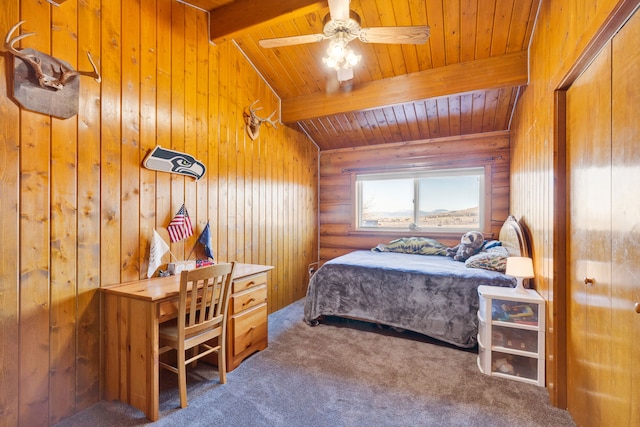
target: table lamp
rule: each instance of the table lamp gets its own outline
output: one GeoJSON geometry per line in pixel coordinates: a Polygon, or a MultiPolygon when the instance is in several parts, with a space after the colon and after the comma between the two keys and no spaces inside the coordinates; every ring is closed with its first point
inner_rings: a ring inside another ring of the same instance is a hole
{"type": "Polygon", "coordinates": [[[507,261],[505,274],[515,277],[517,280],[517,285],[513,292],[527,294],[523,284],[523,279],[528,278],[534,278],[534,273],[532,259],[527,257],[508,257],[507,261]]]}

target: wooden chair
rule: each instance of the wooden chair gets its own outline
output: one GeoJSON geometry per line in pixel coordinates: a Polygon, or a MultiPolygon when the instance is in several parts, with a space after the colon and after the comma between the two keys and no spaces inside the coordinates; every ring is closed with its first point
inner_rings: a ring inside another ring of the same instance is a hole
{"type": "Polygon", "coordinates": [[[213,352],[218,351],[218,371],[221,385],[226,383],[226,363],[225,358],[226,348],[226,328],[228,307],[234,263],[224,263],[181,272],[180,296],[177,319],[159,324],[159,355],[171,350],[177,350],[177,361],[176,366],[160,361],[160,366],[178,374],[181,409],[188,405],[186,391],[186,369],[188,365],[213,352]],[[206,342],[217,337],[217,345],[213,346],[206,342]],[[190,358],[185,355],[189,351],[190,358]]]}

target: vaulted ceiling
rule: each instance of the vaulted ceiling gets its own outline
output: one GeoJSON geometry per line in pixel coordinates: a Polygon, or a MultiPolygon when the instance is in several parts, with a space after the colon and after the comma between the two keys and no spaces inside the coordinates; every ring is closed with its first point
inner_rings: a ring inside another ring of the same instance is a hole
{"type": "Polygon", "coordinates": [[[412,45],[364,43],[356,39],[349,44],[363,59],[355,66],[353,79],[339,83],[335,72],[322,63],[329,41],[267,49],[259,45],[260,39],[322,33],[324,17],[329,13],[327,1],[295,0],[178,0],[209,12],[211,41],[216,44],[233,39],[282,100],[282,122],[302,129],[324,150],[507,130],[520,92],[528,81],[528,49],[540,0],[351,0],[350,9],[360,15],[364,27],[429,25],[431,34],[426,44],[412,45]]]}

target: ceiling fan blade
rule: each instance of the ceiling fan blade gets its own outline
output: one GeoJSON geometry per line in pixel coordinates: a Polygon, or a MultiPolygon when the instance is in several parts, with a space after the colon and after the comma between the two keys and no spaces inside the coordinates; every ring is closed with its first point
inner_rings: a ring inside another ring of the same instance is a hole
{"type": "Polygon", "coordinates": [[[430,34],[430,30],[429,26],[425,25],[423,26],[412,26],[390,27],[380,27],[364,28],[359,31],[358,38],[362,41],[368,43],[408,44],[422,44],[426,42],[430,34]]]}
{"type": "Polygon", "coordinates": [[[328,0],[330,15],[332,20],[345,21],[349,21],[349,6],[350,0],[328,0]]]}
{"type": "Polygon", "coordinates": [[[264,48],[271,48],[288,46],[307,43],[314,43],[322,41],[326,38],[323,34],[311,34],[307,35],[303,35],[268,39],[264,39],[259,41],[259,45],[264,48]]]}

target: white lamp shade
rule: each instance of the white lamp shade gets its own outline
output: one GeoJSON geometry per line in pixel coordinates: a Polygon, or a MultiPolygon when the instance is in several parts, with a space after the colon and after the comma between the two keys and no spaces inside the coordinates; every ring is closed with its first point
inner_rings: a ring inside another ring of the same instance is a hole
{"type": "Polygon", "coordinates": [[[508,257],[507,261],[505,274],[518,278],[534,278],[534,273],[532,259],[527,257],[508,257]]]}

